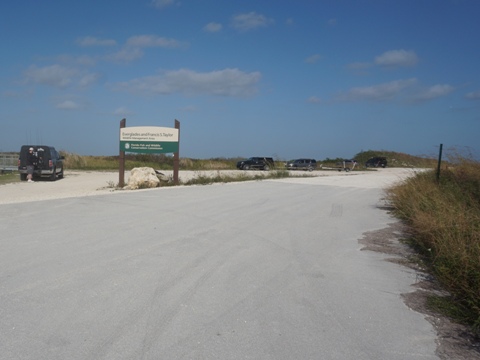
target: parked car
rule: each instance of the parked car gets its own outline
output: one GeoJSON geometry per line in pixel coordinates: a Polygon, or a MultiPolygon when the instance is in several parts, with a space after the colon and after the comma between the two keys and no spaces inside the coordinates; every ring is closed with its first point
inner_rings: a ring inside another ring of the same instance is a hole
{"type": "Polygon", "coordinates": [[[292,170],[305,170],[312,171],[316,168],[317,164],[315,159],[297,159],[287,163],[287,169],[292,170]]]}
{"type": "Polygon", "coordinates": [[[64,157],[59,154],[53,146],[37,145],[23,145],[21,148],[18,163],[18,170],[20,174],[20,179],[24,182],[27,178],[27,156],[30,148],[33,148],[34,154],[37,160],[34,170],[33,177],[47,177],[54,182],[57,178],[63,178],[64,174],[64,157]]]}
{"type": "Polygon", "coordinates": [[[370,167],[380,167],[385,168],[387,165],[387,159],[384,157],[373,157],[369,159],[368,159],[365,165],[367,168],[370,167]]]}
{"type": "Polygon", "coordinates": [[[269,157],[252,157],[246,160],[238,161],[236,167],[241,170],[245,170],[256,169],[265,170],[267,171],[275,167],[275,164],[273,158],[269,157]]]}

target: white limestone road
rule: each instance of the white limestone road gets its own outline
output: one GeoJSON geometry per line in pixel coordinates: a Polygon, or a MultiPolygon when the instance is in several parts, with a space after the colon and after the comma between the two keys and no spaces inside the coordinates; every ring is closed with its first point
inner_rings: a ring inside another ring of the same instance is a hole
{"type": "MultiPolygon", "coordinates": [[[[407,176],[406,170],[382,169],[376,172],[346,174],[333,172],[326,176],[220,184],[208,186],[185,186],[136,191],[79,192],[77,196],[17,202],[9,201],[0,204],[0,359],[340,359],[371,360],[436,359],[436,332],[423,315],[413,311],[404,304],[400,294],[412,291],[416,278],[414,271],[385,260],[385,255],[360,250],[359,240],[365,232],[384,228],[396,220],[381,208],[384,187],[407,176]]],[[[36,187],[46,193],[54,186],[68,184],[75,176],[66,176],[63,180],[53,183],[0,185],[0,196],[4,190],[26,192],[36,187]]],[[[103,177],[97,189],[116,178],[103,177]]]]}

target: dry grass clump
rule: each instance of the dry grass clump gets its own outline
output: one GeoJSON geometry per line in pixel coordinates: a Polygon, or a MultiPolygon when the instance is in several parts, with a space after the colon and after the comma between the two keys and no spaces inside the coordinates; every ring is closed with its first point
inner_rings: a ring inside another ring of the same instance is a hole
{"type": "Polygon", "coordinates": [[[254,172],[248,175],[242,172],[232,175],[226,175],[219,172],[213,176],[209,176],[201,173],[197,174],[194,178],[189,180],[181,184],[186,185],[209,185],[215,183],[220,183],[237,182],[257,180],[268,179],[276,179],[290,177],[289,171],[283,170],[273,170],[273,171],[258,173],[258,174],[254,172]]]}
{"type": "Polygon", "coordinates": [[[388,197],[395,209],[396,215],[405,220],[411,225],[414,235],[413,243],[425,257],[427,263],[437,278],[445,287],[451,295],[450,301],[451,313],[461,314],[461,320],[473,325],[475,330],[480,334],[480,162],[472,160],[457,158],[454,164],[446,169],[442,169],[438,183],[434,171],[421,173],[388,191],[388,197]]]}

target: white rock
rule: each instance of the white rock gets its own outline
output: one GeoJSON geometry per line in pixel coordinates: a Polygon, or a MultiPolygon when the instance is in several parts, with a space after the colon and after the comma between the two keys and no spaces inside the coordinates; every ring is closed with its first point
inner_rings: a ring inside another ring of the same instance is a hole
{"type": "Polygon", "coordinates": [[[134,168],[131,170],[129,179],[127,185],[128,189],[150,188],[154,188],[160,186],[160,181],[156,174],[154,169],[149,167],[142,167],[140,168],[134,168]]]}

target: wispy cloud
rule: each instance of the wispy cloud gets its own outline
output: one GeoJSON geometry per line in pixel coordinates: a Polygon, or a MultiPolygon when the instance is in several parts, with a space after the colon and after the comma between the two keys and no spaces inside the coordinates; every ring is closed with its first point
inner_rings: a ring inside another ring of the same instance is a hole
{"type": "Polygon", "coordinates": [[[90,36],[79,38],[76,41],[77,44],[83,47],[90,47],[95,46],[97,47],[114,46],[118,43],[115,40],[111,39],[102,39],[90,36]]]}
{"type": "Polygon", "coordinates": [[[151,3],[152,6],[158,9],[163,9],[170,6],[177,4],[178,4],[178,2],[174,0],[152,0],[151,3]]]}
{"type": "Polygon", "coordinates": [[[335,26],[337,23],[337,19],[335,18],[331,18],[333,19],[329,19],[327,22],[328,25],[331,26],[335,26]]]}
{"type": "Polygon", "coordinates": [[[337,101],[384,101],[389,100],[399,95],[403,90],[416,84],[417,80],[414,78],[403,80],[397,80],[381,84],[363,87],[355,87],[344,93],[339,94],[336,98],[337,101]]]}
{"type": "Polygon", "coordinates": [[[71,100],[66,100],[57,104],[56,107],[57,109],[68,110],[75,110],[79,108],[81,106],[75,102],[71,100]]]}
{"type": "Polygon", "coordinates": [[[480,100],[480,91],[475,91],[477,92],[471,92],[466,94],[465,97],[466,98],[470,100],[480,100]]]}
{"type": "Polygon", "coordinates": [[[145,48],[177,48],[185,46],[187,45],[175,39],[157,36],[158,35],[136,35],[138,36],[133,36],[127,39],[125,45],[118,51],[105,57],[108,60],[118,62],[130,62],[143,57],[145,48]]]}
{"type": "Polygon", "coordinates": [[[311,64],[316,63],[322,59],[322,56],[319,54],[315,54],[306,58],[305,61],[306,63],[310,63],[311,64]]]}
{"type": "Polygon", "coordinates": [[[455,88],[447,84],[439,84],[430,87],[412,97],[414,101],[427,101],[431,100],[448,95],[449,94],[455,90],[455,88]]]}
{"type": "Polygon", "coordinates": [[[186,69],[170,71],[158,75],[140,78],[125,82],[115,84],[114,88],[118,90],[127,90],[134,93],[159,94],[165,95],[175,93],[181,93],[187,95],[211,95],[220,96],[243,97],[254,95],[257,91],[257,85],[261,77],[259,72],[246,73],[236,69],[227,69],[205,73],[201,73],[186,69]]]}
{"type": "Polygon", "coordinates": [[[402,49],[400,50],[391,50],[384,53],[376,57],[374,61],[377,65],[385,67],[410,67],[416,65],[418,62],[418,57],[414,51],[407,51],[402,49]]]}
{"type": "Polygon", "coordinates": [[[274,20],[266,17],[264,15],[258,14],[254,12],[244,14],[240,14],[233,17],[231,22],[231,26],[237,30],[243,32],[255,29],[262,27],[266,27],[274,23],[274,20]]]}
{"type": "Polygon", "coordinates": [[[33,65],[25,70],[23,75],[25,83],[44,85],[59,88],[64,88],[68,86],[73,85],[84,87],[88,86],[96,82],[99,78],[98,74],[88,72],[72,67],[68,67],[55,64],[50,66],[40,67],[33,65]]]}
{"type": "Polygon", "coordinates": [[[127,108],[122,106],[118,108],[113,111],[113,115],[117,116],[121,116],[125,117],[126,116],[134,114],[127,108]]]}
{"type": "Polygon", "coordinates": [[[151,47],[173,48],[180,47],[181,43],[174,39],[162,37],[154,35],[139,35],[137,36],[133,36],[127,39],[126,44],[127,47],[146,48],[151,47]]]}
{"type": "Polygon", "coordinates": [[[213,33],[221,31],[223,26],[219,23],[211,22],[204,26],[203,30],[207,32],[213,33]]]}
{"type": "Polygon", "coordinates": [[[313,103],[315,104],[322,103],[322,99],[316,96],[312,96],[307,99],[308,104],[309,103],[313,103]]]}

